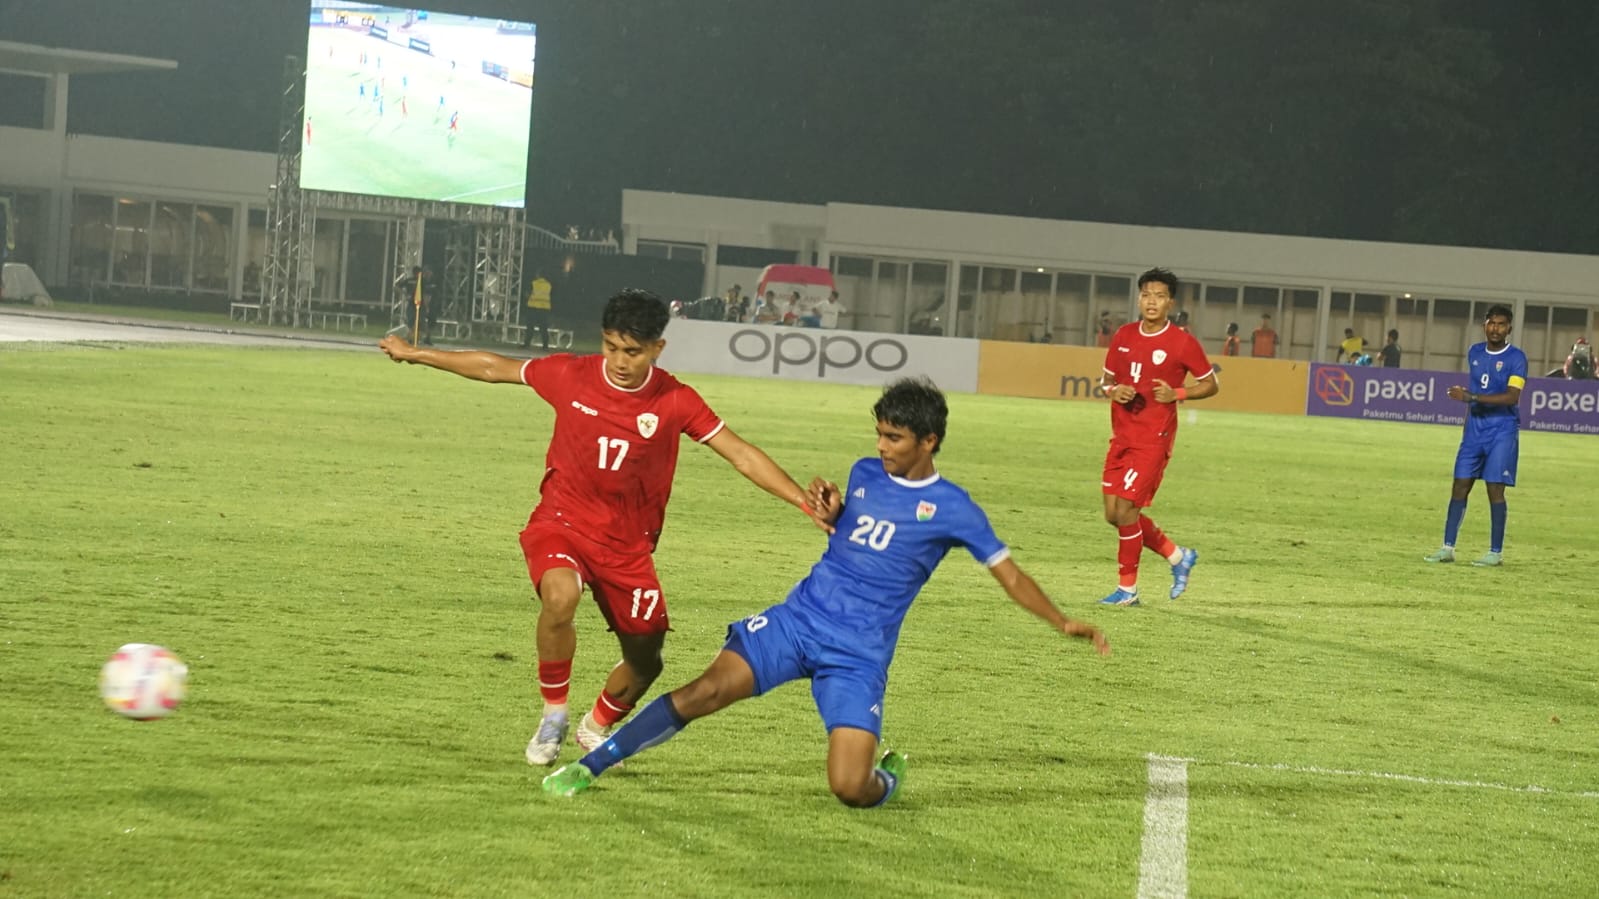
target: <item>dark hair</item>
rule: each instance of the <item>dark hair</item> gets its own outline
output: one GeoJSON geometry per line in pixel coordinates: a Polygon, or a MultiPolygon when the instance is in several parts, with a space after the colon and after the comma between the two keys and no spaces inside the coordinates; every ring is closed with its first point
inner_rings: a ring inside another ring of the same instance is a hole
{"type": "Polygon", "coordinates": [[[932,381],[925,377],[912,377],[894,381],[887,386],[872,410],[877,421],[909,429],[919,441],[930,433],[938,438],[932,452],[936,454],[941,447],[946,433],[948,409],[944,395],[932,381]]]}
{"type": "Polygon", "coordinates": [[[1355,334],[1353,328],[1347,327],[1343,330],[1347,337],[1351,337],[1355,334]]]}
{"type": "Polygon", "coordinates": [[[1230,322],[1225,332],[1229,335],[1236,334],[1239,329],[1239,325],[1235,322],[1230,322]]]}
{"type": "Polygon", "coordinates": [[[660,339],[670,319],[670,313],[664,301],[657,295],[647,290],[626,287],[607,301],[602,318],[602,331],[630,336],[641,343],[660,339]]]}
{"type": "Polygon", "coordinates": [[[1494,304],[1489,307],[1484,317],[1484,322],[1496,316],[1504,316],[1508,321],[1513,322],[1513,310],[1508,306],[1504,304],[1494,304]]]}
{"type": "Polygon", "coordinates": [[[1395,329],[1390,329],[1387,334],[1388,338],[1397,342],[1399,336],[1399,332],[1395,329]]]}
{"type": "Polygon", "coordinates": [[[1141,291],[1147,283],[1158,282],[1167,285],[1170,297],[1176,298],[1179,286],[1179,278],[1171,271],[1157,267],[1147,271],[1140,276],[1136,285],[1141,291]]]}

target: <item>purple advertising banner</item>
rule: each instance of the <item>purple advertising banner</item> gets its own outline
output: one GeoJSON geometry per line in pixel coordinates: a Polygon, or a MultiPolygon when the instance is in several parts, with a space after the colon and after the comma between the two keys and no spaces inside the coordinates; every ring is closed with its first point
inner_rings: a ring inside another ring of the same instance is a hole
{"type": "MultiPolygon", "coordinates": [[[[1464,424],[1466,404],[1447,398],[1448,386],[1465,384],[1465,374],[1332,364],[1312,364],[1308,384],[1306,414],[1313,415],[1454,425],[1464,424]]],[[[1525,430],[1599,434],[1599,381],[1532,378],[1522,390],[1520,404],[1521,427],[1525,430]]]]}

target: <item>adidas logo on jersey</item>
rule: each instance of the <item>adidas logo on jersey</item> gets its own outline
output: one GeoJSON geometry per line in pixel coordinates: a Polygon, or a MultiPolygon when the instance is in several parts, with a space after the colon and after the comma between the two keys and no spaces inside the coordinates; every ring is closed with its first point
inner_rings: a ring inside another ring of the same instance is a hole
{"type": "Polygon", "coordinates": [[[866,495],[865,489],[863,488],[858,488],[853,492],[852,497],[858,499],[864,499],[866,495]]]}

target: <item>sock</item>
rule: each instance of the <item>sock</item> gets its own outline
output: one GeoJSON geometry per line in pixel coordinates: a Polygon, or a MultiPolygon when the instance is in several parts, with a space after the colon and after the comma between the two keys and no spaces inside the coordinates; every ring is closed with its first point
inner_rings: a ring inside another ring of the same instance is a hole
{"type": "Polygon", "coordinates": [[[1119,565],[1119,588],[1130,592],[1136,592],[1139,559],[1142,549],[1142,529],[1138,523],[1126,526],[1118,526],[1119,543],[1117,557],[1119,565]]]}
{"type": "Polygon", "coordinates": [[[1452,548],[1454,547],[1467,505],[1467,501],[1451,499],[1449,503],[1444,534],[1443,545],[1452,548]]]}
{"type": "Polygon", "coordinates": [[[1492,552],[1498,553],[1502,552],[1507,513],[1507,503],[1490,503],[1491,527],[1491,543],[1490,548],[1492,552]]]}
{"type": "Polygon", "coordinates": [[[553,706],[565,707],[567,701],[572,663],[571,659],[555,661],[539,661],[538,666],[538,675],[540,692],[544,700],[547,711],[553,706]]]}
{"type": "Polygon", "coordinates": [[[687,726],[688,721],[680,716],[672,702],[670,694],[666,694],[649,703],[633,721],[619,730],[593,751],[584,756],[579,762],[597,777],[613,765],[630,757],[639,752],[665,742],[687,726]]]}
{"type": "Polygon", "coordinates": [[[876,768],[874,772],[877,778],[884,786],[884,791],[880,798],[868,807],[878,807],[888,802],[897,790],[898,780],[893,774],[881,768],[876,768]]]}
{"type": "Polygon", "coordinates": [[[635,707],[631,704],[623,704],[607,691],[601,691],[590,714],[596,724],[603,728],[609,728],[627,716],[635,707]]]}
{"type": "Polygon", "coordinates": [[[1154,522],[1146,516],[1140,515],[1139,524],[1142,530],[1143,540],[1143,546],[1166,558],[1170,564],[1178,564],[1182,558],[1180,548],[1164,534],[1154,522]]]}

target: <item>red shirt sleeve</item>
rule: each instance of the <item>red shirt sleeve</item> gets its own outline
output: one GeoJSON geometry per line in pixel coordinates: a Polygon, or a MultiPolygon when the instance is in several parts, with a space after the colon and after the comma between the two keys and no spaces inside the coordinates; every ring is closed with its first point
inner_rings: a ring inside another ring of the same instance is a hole
{"type": "Polygon", "coordinates": [[[725,427],[725,423],[713,412],[696,390],[684,384],[680,384],[674,396],[682,425],[682,432],[697,442],[704,443],[725,427]]]}
{"type": "Polygon", "coordinates": [[[1107,347],[1107,351],[1103,365],[1104,370],[1113,375],[1117,383],[1121,383],[1123,377],[1127,374],[1125,360],[1128,354],[1119,352],[1117,348],[1122,345],[1121,332],[1119,328],[1111,337],[1107,347]]]}
{"type": "Polygon", "coordinates": [[[1182,361],[1185,369],[1197,379],[1212,375],[1214,370],[1198,339],[1188,335],[1182,361]]]}
{"type": "Polygon", "coordinates": [[[559,405],[562,392],[566,387],[566,373],[577,358],[571,354],[556,354],[540,358],[531,359],[523,365],[521,376],[523,383],[532,388],[544,399],[552,405],[559,405]]]}

